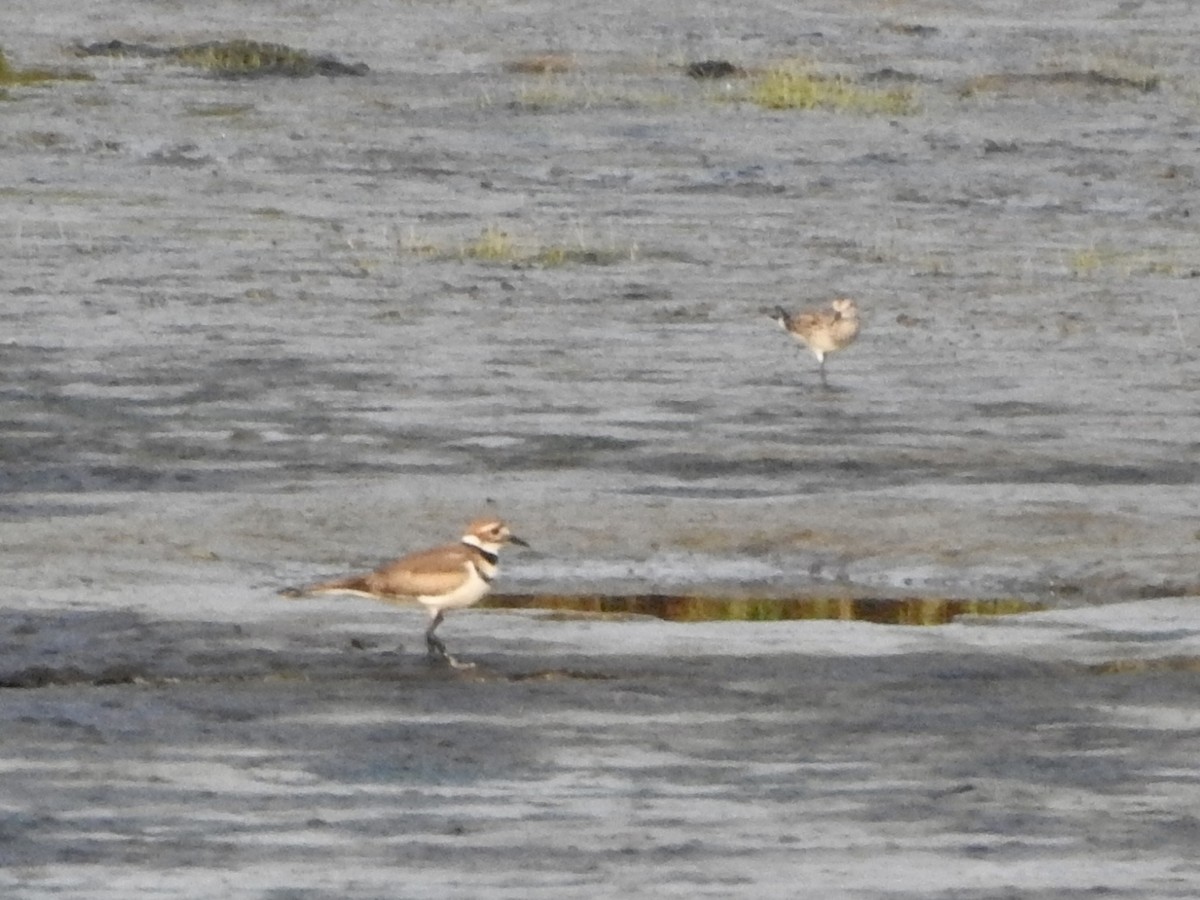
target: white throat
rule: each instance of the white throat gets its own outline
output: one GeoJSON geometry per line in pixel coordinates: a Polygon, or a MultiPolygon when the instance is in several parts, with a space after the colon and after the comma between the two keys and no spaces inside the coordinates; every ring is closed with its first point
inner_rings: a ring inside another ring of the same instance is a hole
{"type": "Polygon", "coordinates": [[[495,542],[480,540],[476,535],[468,534],[461,537],[461,542],[478,548],[489,554],[497,555],[502,545],[495,542]]]}

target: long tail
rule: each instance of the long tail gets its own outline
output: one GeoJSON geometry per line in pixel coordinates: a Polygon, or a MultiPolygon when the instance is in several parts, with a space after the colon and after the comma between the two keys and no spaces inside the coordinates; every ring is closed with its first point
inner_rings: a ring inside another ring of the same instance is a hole
{"type": "Polygon", "coordinates": [[[364,576],[349,576],[343,578],[302,587],[286,587],[277,592],[279,596],[294,599],[318,595],[344,593],[371,597],[374,596],[370,590],[370,586],[364,576]]]}

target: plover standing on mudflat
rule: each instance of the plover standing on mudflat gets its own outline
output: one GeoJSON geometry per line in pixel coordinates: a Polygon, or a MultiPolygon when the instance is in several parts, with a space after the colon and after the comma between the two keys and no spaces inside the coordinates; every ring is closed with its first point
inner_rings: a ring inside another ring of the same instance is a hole
{"type": "Polygon", "coordinates": [[[350,576],[297,589],[291,588],[280,591],[283,596],[294,597],[329,594],[349,594],[392,603],[415,600],[425,607],[431,618],[425,636],[429,657],[445,661],[457,668],[471,667],[447,653],[445,646],[434,633],[447,610],[467,608],[479,602],[489,591],[498,570],[498,552],[507,542],[529,547],[525,541],[512,534],[505,523],[496,518],[480,518],[471,522],[459,542],[416,552],[385,564],[367,574],[350,576]]]}
{"type": "Polygon", "coordinates": [[[771,317],[796,341],[810,350],[819,362],[822,384],[826,384],[825,355],[845,348],[857,338],[860,330],[860,320],[855,302],[848,298],[838,298],[832,301],[828,309],[810,310],[791,315],[778,306],[771,317]]]}

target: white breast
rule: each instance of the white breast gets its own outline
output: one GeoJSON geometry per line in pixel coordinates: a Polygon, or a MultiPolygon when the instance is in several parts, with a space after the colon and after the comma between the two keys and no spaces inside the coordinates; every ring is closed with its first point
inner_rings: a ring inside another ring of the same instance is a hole
{"type": "MultiPolygon", "coordinates": [[[[451,609],[462,609],[478,603],[490,590],[491,584],[482,577],[474,565],[469,562],[464,562],[468,577],[461,585],[446,594],[417,596],[417,600],[432,611],[451,609]]],[[[495,568],[482,563],[493,571],[488,573],[489,577],[494,576],[495,568]]]]}

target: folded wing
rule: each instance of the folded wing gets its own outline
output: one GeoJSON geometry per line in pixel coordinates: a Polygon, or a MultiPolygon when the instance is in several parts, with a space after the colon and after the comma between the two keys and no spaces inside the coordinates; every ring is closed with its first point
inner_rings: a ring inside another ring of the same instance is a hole
{"type": "Polygon", "coordinates": [[[305,594],[349,593],[379,599],[409,599],[420,596],[447,594],[462,585],[470,576],[471,553],[464,545],[454,544],[419,552],[386,564],[366,575],[354,575],[313,585],[304,590],[305,594]]]}

